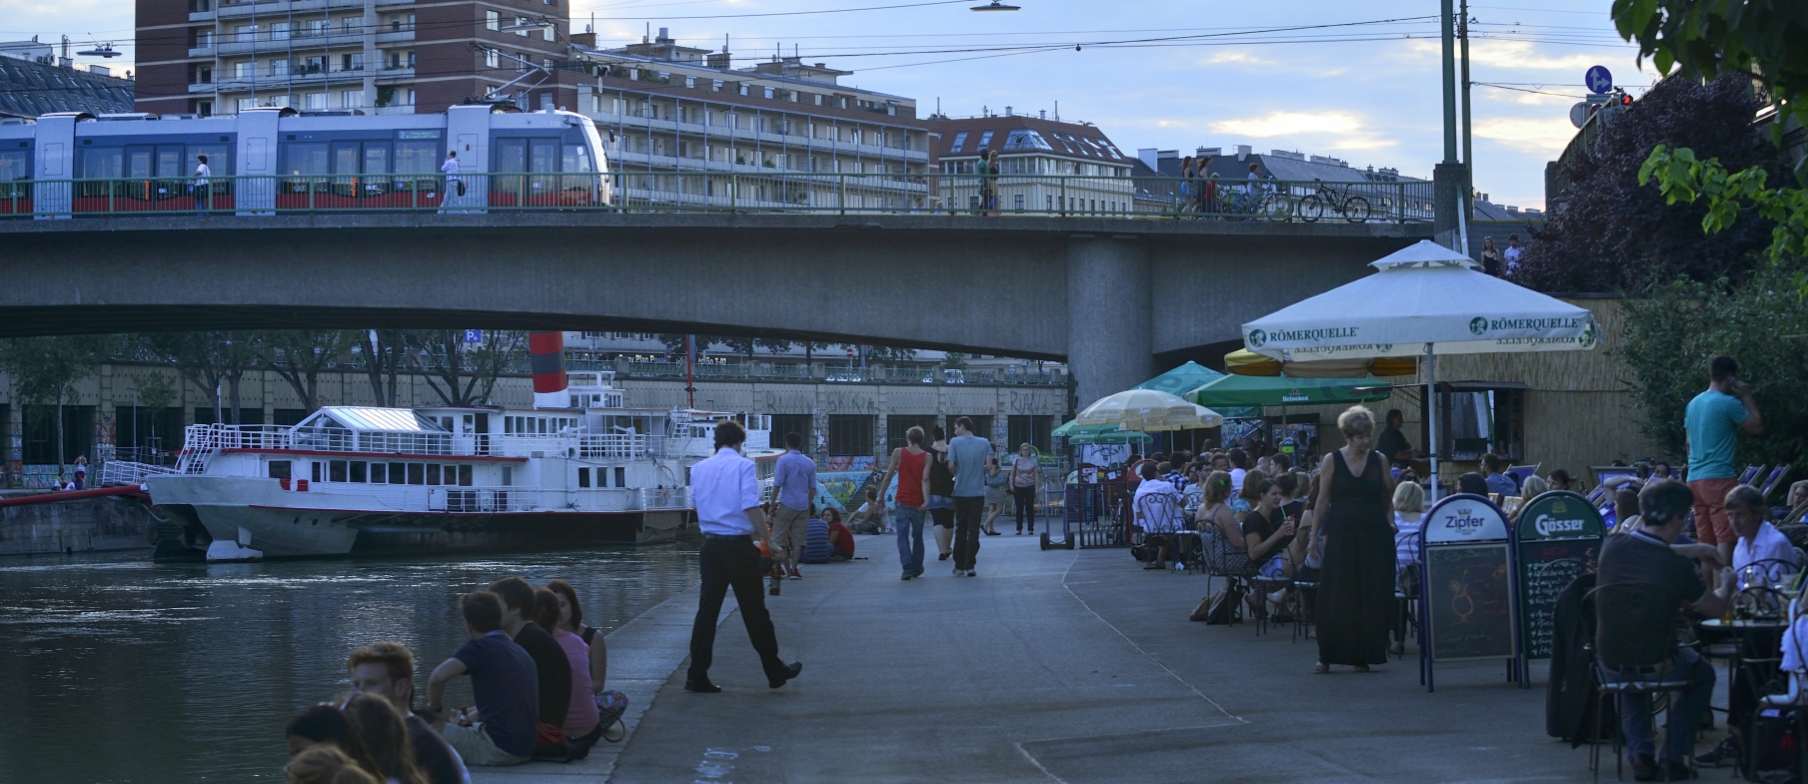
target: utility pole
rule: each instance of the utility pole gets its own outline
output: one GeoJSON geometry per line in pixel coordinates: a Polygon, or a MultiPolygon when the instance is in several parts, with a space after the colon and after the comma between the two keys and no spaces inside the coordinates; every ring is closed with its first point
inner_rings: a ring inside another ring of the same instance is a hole
{"type": "Polygon", "coordinates": [[[1469,21],[1468,0],[1460,0],[1459,30],[1461,69],[1461,122],[1463,181],[1458,218],[1458,229],[1462,252],[1469,253],[1468,225],[1474,213],[1474,169],[1472,153],[1471,116],[1471,87],[1469,48],[1469,21]]]}
{"type": "Polygon", "coordinates": [[[1464,172],[1465,161],[1459,162],[1456,103],[1457,95],[1455,0],[1441,0],[1442,78],[1442,95],[1444,130],[1444,158],[1434,169],[1434,234],[1436,241],[1454,250],[1467,252],[1461,243],[1465,224],[1461,215],[1463,201],[1462,192],[1468,182],[1464,172]]]}

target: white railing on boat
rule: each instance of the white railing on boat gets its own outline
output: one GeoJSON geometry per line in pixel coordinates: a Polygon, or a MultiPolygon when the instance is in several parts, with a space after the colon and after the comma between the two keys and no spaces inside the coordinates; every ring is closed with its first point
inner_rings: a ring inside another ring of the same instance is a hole
{"type": "Polygon", "coordinates": [[[166,466],[119,460],[109,460],[102,465],[100,473],[100,486],[111,486],[141,485],[149,476],[177,473],[176,469],[166,466]]]}
{"type": "Polygon", "coordinates": [[[687,509],[691,507],[688,487],[664,487],[646,488],[639,488],[640,498],[640,509],[646,510],[669,509],[687,509]]]}
{"type": "Polygon", "coordinates": [[[434,432],[361,432],[338,428],[293,428],[284,426],[203,424],[189,426],[185,433],[185,447],[180,473],[203,473],[208,458],[222,450],[281,450],[443,456],[489,456],[523,458],[564,457],[578,459],[637,459],[680,456],[672,452],[689,446],[688,439],[671,439],[661,435],[623,433],[571,433],[552,435],[471,434],[463,435],[434,432]]]}

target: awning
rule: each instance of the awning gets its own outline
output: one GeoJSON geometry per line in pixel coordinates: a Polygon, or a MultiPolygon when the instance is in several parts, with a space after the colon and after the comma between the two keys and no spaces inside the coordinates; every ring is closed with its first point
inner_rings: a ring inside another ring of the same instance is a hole
{"type": "Polygon", "coordinates": [[[1386,400],[1390,394],[1387,383],[1374,377],[1350,378],[1298,378],[1237,375],[1233,374],[1187,392],[1183,397],[1190,402],[1220,410],[1224,407],[1259,406],[1283,406],[1341,404],[1386,400]],[[1359,392],[1358,387],[1379,387],[1359,392]]]}
{"type": "Polygon", "coordinates": [[[1152,441],[1153,437],[1144,432],[1119,430],[1115,424],[1105,425],[1081,425],[1074,421],[1070,421],[1053,430],[1053,435],[1064,438],[1071,444],[1079,445],[1098,444],[1121,444],[1152,441]]]}
{"type": "Polygon", "coordinates": [[[1352,359],[1284,362],[1243,348],[1224,355],[1226,367],[1233,374],[1255,376],[1286,376],[1296,378],[1357,378],[1365,376],[1395,376],[1414,375],[1417,371],[1417,357],[1385,357],[1369,359],[1358,358],[1352,359]]]}
{"type": "MultiPolygon", "coordinates": [[[[1147,389],[1160,391],[1182,397],[1186,392],[1225,377],[1226,374],[1210,369],[1191,360],[1139,385],[1135,389],[1147,389]]],[[[1262,413],[1259,408],[1221,408],[1216,410],[1226,418],[1249,418],[1260,417],[1262,413]]]]}

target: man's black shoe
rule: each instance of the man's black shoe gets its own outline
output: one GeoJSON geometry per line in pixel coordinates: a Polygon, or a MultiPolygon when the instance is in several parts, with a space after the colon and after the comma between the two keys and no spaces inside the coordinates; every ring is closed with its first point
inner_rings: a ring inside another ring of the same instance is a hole
{"type": "Polygon", "coordinates": [[[1641,756],[1633,759],[1631,765],[1635,781],[1654,781],[1658,779],[1660,769],[1653,757],[1641,756]]]}
{"type": "Polygon", "coordinates": [[[801,673],[802,667],[801,662],[795,662],[785,667],[777,676],[769,675],[769,687],[774,689],[782,687],[790,680],[796,678],[801,673]]]}
{"type": "Polygon", "coordinates": [[[1739,758],[1740,750],[1738,742],[1734,736],[1729,735],[1720,742],[1715,748],[1704,754],[1696,757],[1696,762],[1703,767],[1723,767],[1737,764],[1739,758]]]}
{"type": "Polygon", "coordinates": [[[707,680],[697,681],[687,680],[684,686],[685,691],[700,693],[718,693],[722,691],[720,687],[707,680]]]}
{"type": "Polygon", "coordinates": [[[1696,776],[1696,772],[1687,762],[1679,761],[1663,762],[1664,773],[1663,778],[1668,781],[1675,782],[1693,780],[1696,776]]]}

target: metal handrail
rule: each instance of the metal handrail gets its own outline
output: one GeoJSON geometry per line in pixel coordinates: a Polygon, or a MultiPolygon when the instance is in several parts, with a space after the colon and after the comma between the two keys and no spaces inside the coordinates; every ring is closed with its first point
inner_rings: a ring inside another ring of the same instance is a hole
{"type": "Polygon", "coordinates": [[[990,218],[1020,216],[1073,218],[1262,220],[1281,222],[1426,222],[1433,218],[1433,184],[1428,181],[1239,181],[1078,175],[902,173],[811,173],[705,161],[710,171],[618,171],[607,173],[462,173],[450,178],[433,171],[360,174],[212,175],[203,186],[189,173],[150,177],[0,181],[0,216],[67,217],[138,215],[260,215],[350,212],[429,212],[467,214],[523,211],[953,215],[990,218]]]}

